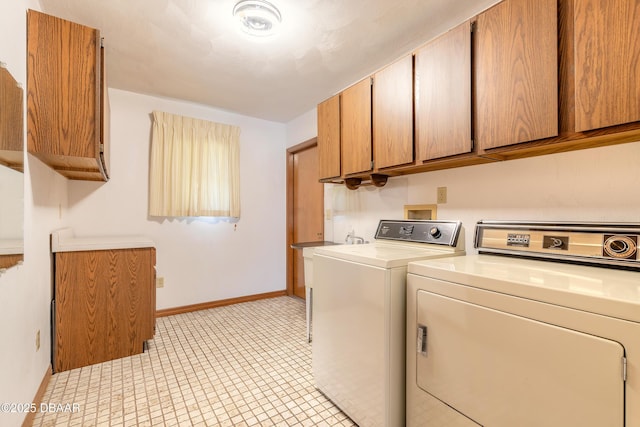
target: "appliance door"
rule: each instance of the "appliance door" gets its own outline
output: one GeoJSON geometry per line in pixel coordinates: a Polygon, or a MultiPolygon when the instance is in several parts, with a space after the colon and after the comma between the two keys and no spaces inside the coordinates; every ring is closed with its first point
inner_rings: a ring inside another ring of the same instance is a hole
{"type": "Polygon", "coordinates": [[[624,426],[624,382],[622,372],[622,361],[626,350],[617,342],[503,312],[425,291],[418,290],[416,316],[418,325],[426,327],[426,334],[417,334],[423,339],[416,357],[417,385],[422,389],[481,425],[493,427],[557,427],[578,426],[583,427],[624,426]]]}
{"type": "Polygon", "coordinates": [[[314,258],[312,367],[316,386],[354,421],[361,426],[387,426],[394,427],[404,425],[404,402],[405,380],[404,376],[406,268],[386,269],[316,254],[314,258]]]}

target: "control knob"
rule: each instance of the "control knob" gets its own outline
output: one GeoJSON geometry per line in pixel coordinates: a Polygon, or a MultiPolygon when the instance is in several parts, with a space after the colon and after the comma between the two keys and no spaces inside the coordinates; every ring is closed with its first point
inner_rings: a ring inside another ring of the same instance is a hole
{"type": "Polygon", "coordinates": [[[605,254],[611,257],[616,258],[628,258],[635,254],[637,248],[635,240],[628,236],[622,235],[615,235],[606,239],[604,243],[604,250],[605,254]]]}
{"type": "Polygon", "coordinates": [[[441,235],[441,231],[435,226],[434,226],[430,228],[429,233],[433,238],[440,238],[442,234],[441,235]]]}

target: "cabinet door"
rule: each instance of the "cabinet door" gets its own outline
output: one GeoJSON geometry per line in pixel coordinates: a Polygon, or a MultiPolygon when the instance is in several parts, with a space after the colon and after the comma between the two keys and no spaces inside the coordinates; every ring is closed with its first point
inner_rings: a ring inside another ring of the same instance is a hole
{"type": "Polygon", "coordinates": [[[27,110],[27,143],[28,151],[62,174],[73,179],[106,180],[107,176],[101,156],[103,84],[102,73],[101,40],[98,30],[29,9],[27,25],[28,34],[27,47],[27,110]]]}
{"type": "Polygon", "coordinates": [[[417,323],[426,327],[426,340],[416,357],[417,383],[419,387],[483,426],[502,427],[576,426],[587,427],[624,427],[625,384],[621,372],[625,348],[618,342],[499,311],[432,293],[420,290],[417,294],[417,323]]]}
{"type": "Polygon", "coordinates": [[[413,56],[408,56],[375,73],[373,87],[373,158],[376,169],[381,169],[413,162],[414,158],[413,127],[413,56]]]}
{"type": "Polygon", "coordinates": [[[581,0],[574,2],[574,38],[576,130],[583,131],[640,120],[640,0],[581,0]]]}
{"type": "Polygon", "coordinates": [[[482,150],[557,136],[558,132],[558,109],[557,0],[505,0],[478,16],[474,40],[475,87],[477,96],[476,115],[476,140],[482,150]]]}
{"type": "Polygon", "coordinates": [[[363,172],[370,171],[372,167],[371,163],[372,159],[371,98],[371,78],[367,78],[344,90],[341,95],[341,147],[343,176],[363,172]]]}
{"type": "Polygon", "coordinates": [[[0,66],[0,166],[5,165],[16,170],[23,171],[24,128],[23,123],[23,91],[6,67],[0,66]]]}
{"type": "Polygon", "coordinates": [[[340,160],[341,162],[340,151],[341,147],[340,134],[340,95],[336,95],[317,105],[318,153],[319,161],[318,163],[320,179],[327,179],[340,177],[341,173],[340,160]]]}
{"type": "Polygon", "coordinates": [[[55,317],[54,370],[58,372],[118,358],[141,353],[144,341],[153,338],[155,319],[155,286],[154,279],[155,249],[151,248],[69,252],[63,252],[55,254],[55,317]]]}
{"type": "Polygon", "coordinates": [[[471,118],[471,22],[466,22],[423,46],[415,55],[415,125],[417,154],[420,161],[428,160],[472,152],[471,118]]]}

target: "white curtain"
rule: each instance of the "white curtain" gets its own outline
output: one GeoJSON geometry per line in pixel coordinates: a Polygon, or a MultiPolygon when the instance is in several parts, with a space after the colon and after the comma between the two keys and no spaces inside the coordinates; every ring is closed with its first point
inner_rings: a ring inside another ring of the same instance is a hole
{"type": "Polygon", "coordinates": [[[150,189],[149,212],[150,216],[170,216],[174,217],[203,216],[230,217],[239,218],[240,214],[239,127],[154,111],[151,147],[150,172],[150,189]]]}

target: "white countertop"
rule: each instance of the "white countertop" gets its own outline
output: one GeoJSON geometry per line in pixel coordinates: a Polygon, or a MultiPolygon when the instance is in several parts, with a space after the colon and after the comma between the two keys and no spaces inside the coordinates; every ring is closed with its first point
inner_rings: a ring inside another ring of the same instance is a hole
{"type": "Polygon", "coordinates": [[[123,249],[136,248],[155,247],[155,243],[149,238],[145,236],[129,235],[131,236],[104,236],[82,237],[76,237],[71,229],[66,228],[52,232],[51,237],[51,249],[53,253],[60,252],[92,251],[99,250],[123,249]]]}
{"type": "Polygon", "coordinates": [[[0,239],[0,255],[18,255],[24,253],[23,241],[20,239],[0,239]]]}

